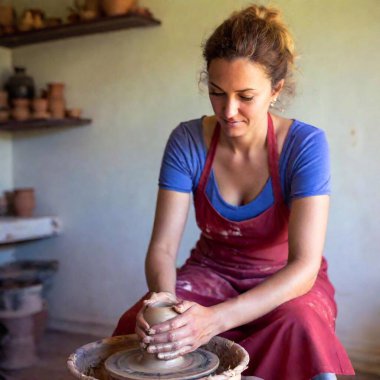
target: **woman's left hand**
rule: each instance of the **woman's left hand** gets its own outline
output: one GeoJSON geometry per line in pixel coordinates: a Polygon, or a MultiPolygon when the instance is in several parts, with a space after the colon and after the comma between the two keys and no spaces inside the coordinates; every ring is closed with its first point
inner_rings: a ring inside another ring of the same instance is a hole
{"type": "Polygon", "coordinates": [[[180,314],[177,317],[162,323],[152,326],[149,331],[149,336],[145,337],[143,342],[148,345],[146,349],[149,353],[157,353],[159,359],[172,359],[183,355],[196,349],[200,346],[207,343],[211,338],[219,333],[218,328],[217,318],[216,314],[211,307],[204,307],[194,302],[188,301],[181,301],[172,308],[180,314]]]}

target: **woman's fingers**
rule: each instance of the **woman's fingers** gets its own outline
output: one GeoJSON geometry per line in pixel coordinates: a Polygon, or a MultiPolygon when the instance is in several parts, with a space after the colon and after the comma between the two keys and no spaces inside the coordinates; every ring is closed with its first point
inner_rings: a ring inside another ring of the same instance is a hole
{"type": "Polygon", "coordinates": [[[191,347],[191,343],[192,339],[190,337],[186,337],[186,338],[173,342],[168,343],[156,344],[150,344],[147,348],[147,352],[152,353],[159,353],[176,352],[184,348],[185,347],[191,347]]]}
{"type": "Polygon", "coordinates": [[[194,349],[190,346],[185,346],[176,351],[170,352],[164,352],[158,353],[157,357],[160,359],[167,360],[174,359],[178,357],[182,356],[193,350],[194,349]]]}
{"type": "Polygon", "coordinates": [[[183,300],[177,303],[177,304],[173,306],[173,308],[177,313],[182,314],[191,308],[194,304],[194,302],[183,300]]]}
{"type": "Polygon", "coordinates": [[[139,338],[139,340],[143,341],[147,336],[144,330],[140,326],[136,325],[135,330],[135,332],[139,338]]]}
{"type": "Polygon", "coordinates": [[[168,320],[159,324],[153,325],[148,331],[149,336],[154,338],[161,334],[168,332],[171,332],[180,328],[187,325],[189,322],[189,316],[185,315],[178,315],[178,316],[168,320]]]}

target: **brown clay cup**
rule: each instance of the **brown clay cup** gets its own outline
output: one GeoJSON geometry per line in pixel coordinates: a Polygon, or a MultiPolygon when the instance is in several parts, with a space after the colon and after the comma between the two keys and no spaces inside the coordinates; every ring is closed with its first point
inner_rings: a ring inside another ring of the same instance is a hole
{"type": "Polygon", "coordinates": [[[15,215],[21,217],[32,217],[35,206],[35,194],[33,188],[21,188],[14,190],[13,205],[14,207],[15,215]]]}

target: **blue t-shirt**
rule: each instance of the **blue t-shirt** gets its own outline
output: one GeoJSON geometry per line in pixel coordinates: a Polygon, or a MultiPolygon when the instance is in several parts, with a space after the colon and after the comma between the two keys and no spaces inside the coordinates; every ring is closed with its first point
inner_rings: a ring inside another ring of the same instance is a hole
{"type": "MultiPolygon", "coordinates": [[[[330,194],[330,165],[328,145],[325,134],[322,130],[297,120],[294,120],[285,139],[279,161],[281,185],[285,201],[289,206],[292,199],[318,195],[330,194]]],[[[159,179],[159,188],[182,192],[195,192],[206,161],[207,151],[203,137],[202,118],[183,122],[172,131],[166,146],[162,161],[159,179]]],[[[206,188],[206,194],[214,208],[225,218],[235,221],[247,220],[260,214],[272,206],[274,202],[271,179],[269,178],[262,191],[248,204],[237,206],[228,203],[221,197],[212,169],[206,188]]]]}

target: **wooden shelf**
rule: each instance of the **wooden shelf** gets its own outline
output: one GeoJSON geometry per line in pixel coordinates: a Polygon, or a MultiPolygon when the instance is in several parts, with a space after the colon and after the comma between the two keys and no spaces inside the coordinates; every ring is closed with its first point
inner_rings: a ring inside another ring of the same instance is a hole
{"type": "Polygon", "coordinates": [[[161,22],[151,17],[144,16],[137,14],[130,13],[122,16],[104,17],[89,21],[83,21],[78,23],[66,24],[35,30],[24,32],[19,32],[12,34],[0,36],[0,46],[8,47],[11,48],[26,45],[67,38],[91,34],[100,33],[131,28],[154,26],[161,24],[161,22]]]}
{"type": "Polygon", "coordinates": [[[33,217],[29,218],[13,217],[0,217],[0,246],[12,244],[24,241],[46,238],[57,235],[61,232],[62,228],[60,220],[56,217],[33,217]]]}
{"type": "Polygon", "coordinates": [[[7,122],[0,122],[0,131],[24,131],[42,129],[49,129],[61,127],[71,127],[82,126],[90,124],[93,121],[90,119],[83,119],[68,118],[64,119],[37,119],[33,120],[19,121],[11,120],[7,122]]]}

